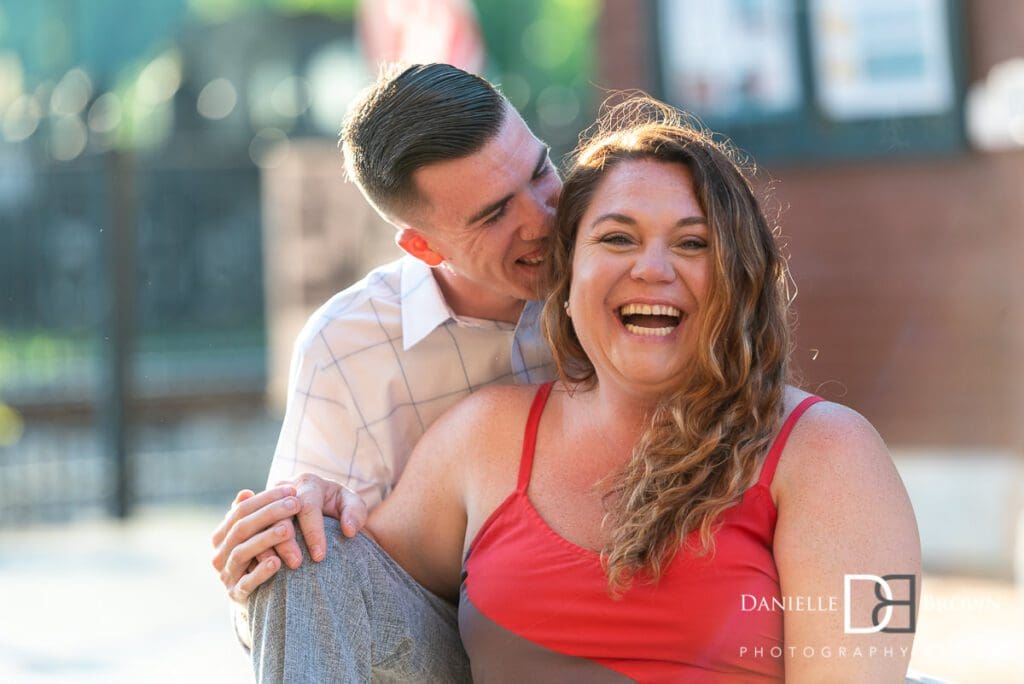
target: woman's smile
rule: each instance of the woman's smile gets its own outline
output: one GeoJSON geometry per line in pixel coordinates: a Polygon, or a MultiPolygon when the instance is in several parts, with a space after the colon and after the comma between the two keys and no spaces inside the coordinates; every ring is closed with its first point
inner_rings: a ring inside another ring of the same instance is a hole
{"type": "Polygon", "coordinates": [[[682,311],[672,304],[662,303],[631,302],[618,307],[619,318],[628,333],[645,338],[653,338],[659,340],[666,340],[672,336],[682,322],[684,317],[682,311]]]}
{"type": "Polygon", "coordinates": [[[581,219],[576,241],[569,310],[578,339],[593,363],[600,382],[613,378],[633,395],[639,386],[648,389],[678,383],[692,356],[698,330],[697,314],[704,300],[709,276],[709,236],[704,212],[695,193],[690,172],[684,165],[648,160],[625,160],[608,172],[594,194],[592,203],[581,219]]]}

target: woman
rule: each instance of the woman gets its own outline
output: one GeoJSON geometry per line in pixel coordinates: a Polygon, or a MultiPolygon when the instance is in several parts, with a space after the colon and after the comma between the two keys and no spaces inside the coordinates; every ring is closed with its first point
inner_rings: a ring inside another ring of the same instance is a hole
{"type": "MultiPolygon", "coordinates": [[[[371,514],[366,532],[417,581],[440,597],[459,602],[459,628],[476,679],[517,680],[637,681],[902,681],[909,661],[912,632],[844,633],[844,575],[920,576],[919,542],[910,502],[880,438],[860,415],[786,385],[789,348],[785,266],[772,232],[743,174],[724,148],[659,102],[637,98],[609,111],[580,150],[563,188],[549,262],[553,288],[544,310],[544,324],[562,379],[551,387],[487,387],[438,420],[420,441],[395,492],[371,514]]],[[[852,583],[850,626],[871,626],[875,586],[852,583]]],[[[906,612],[886,624],[905,626],[906,612]]]]}

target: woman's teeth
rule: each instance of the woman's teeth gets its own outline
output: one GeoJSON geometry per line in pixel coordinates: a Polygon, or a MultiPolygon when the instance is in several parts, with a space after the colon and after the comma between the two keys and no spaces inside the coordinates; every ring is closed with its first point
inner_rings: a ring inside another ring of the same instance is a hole
{"type": "Polygon", "coordinates": [[[627,323],[624,327],[631,333],[644,336],[668,336],[675,328],[675,326],[668,327],[650,328],[627,323]]]}
{"type": "Polygon", "coordinates": [[[517,260],[519,263],[531,266],[538,265],[544,261],[544,256],[543,255],[539,256],[530,258],[526,257],[521,257],[517,260]]]}
{"type": "Polygon", "coordinates": [[[656,305],[638,304],[628,304],[621,307],[620,312],[620,316],[637,315],[655,315],[672,316],[677,318],[681,316],[681,311],[673,306],[654,304],[656,305]]]}
{"type": "Polygon", "coordinates": [[[682,315],[680,310],[670,305],[654,304],[655,305],[633,303],[624,305],[619,309],[620,317],[626,329],[631,333],[643,336],[667,336],[679,325],[682,315]]]}

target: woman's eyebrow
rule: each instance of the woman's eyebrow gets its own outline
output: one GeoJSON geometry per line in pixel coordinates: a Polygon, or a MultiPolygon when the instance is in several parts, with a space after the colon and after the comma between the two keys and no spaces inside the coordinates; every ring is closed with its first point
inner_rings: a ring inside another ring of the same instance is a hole
{"type": "MultiPolygon", "coordinates": [[[[599,215],[591,224],[591,228],[602,222],[608,220],[632,226],[638,224],[635,219],[627,215],[616,212],[611,212],[599,215]]],[[[679,219],[674,226],[675,228],[693,225],[706,224],[708,220],[703,216],[692,216],[679,219]]]]}

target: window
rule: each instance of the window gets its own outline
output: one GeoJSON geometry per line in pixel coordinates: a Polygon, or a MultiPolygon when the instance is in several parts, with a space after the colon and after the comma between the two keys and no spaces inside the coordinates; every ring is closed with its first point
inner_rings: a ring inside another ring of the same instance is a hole
{"type": "Polygon", "coordinates": [[[659,50],[661,97],[699,116],[708,126],[731,137],[737,145],[761,159],[843,158],[952,152],[963,148],[961,59],[957,0],[656,0],[656,40],[659,50]]]}

